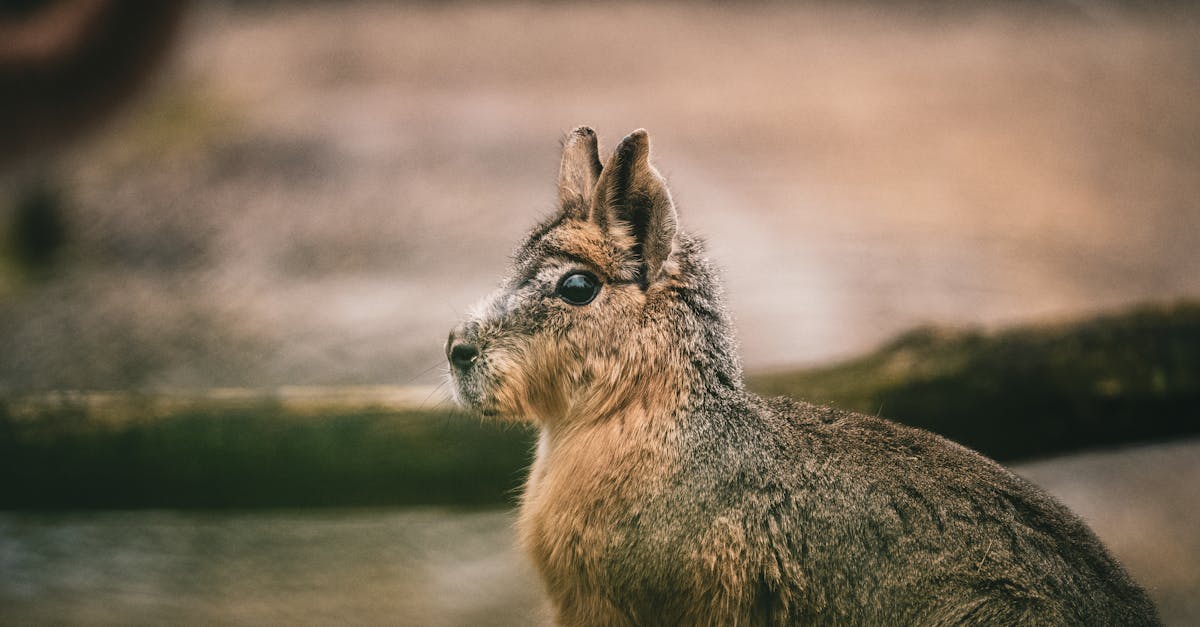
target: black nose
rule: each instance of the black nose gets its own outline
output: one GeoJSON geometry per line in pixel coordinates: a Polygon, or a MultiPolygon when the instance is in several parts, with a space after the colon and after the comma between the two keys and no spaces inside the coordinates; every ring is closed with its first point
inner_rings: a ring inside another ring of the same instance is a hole
{"type": "Polygon", "coordinates": [[[449,352],[449,358],[454,367],[461,371],[466,371],[476,362],[479,356],[479,350],[472,344],[461,342],[452,345],[449,352]]]}

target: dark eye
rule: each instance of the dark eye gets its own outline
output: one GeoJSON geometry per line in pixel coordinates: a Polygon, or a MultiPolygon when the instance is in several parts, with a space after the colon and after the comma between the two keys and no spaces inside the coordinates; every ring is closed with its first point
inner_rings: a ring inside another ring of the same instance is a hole
{"type": "Polygon", "coordinates": [[[578,306],[584,305],[592,301],[599,291],[600,285],[597,279],[592,275],[581,272],[575,272],[564,276],[560,281],[556,291],[557,295],[570,304],[578,306]]]}

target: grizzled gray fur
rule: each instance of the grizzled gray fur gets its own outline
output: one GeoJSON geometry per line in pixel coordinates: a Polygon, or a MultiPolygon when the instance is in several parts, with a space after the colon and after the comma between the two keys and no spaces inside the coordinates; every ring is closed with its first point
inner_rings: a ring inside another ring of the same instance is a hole
{"type": "Polygon", "coordinates": [[[566,137],[559,177],[559,212],[528,235],[504,284],[452,332],[446,346],[457,399],[486,416],[537,423],[542,435],[522,500],[519,525],[520,539],[540,572],[557,621],[564,625],[1154,625],[1158,620],[1152,603],[1079,518],[1036,487],[983,456],[933,434],[876,418],[784,399],[762,399],[746,391],[719,284],[699,241],[678,230],[675,206],[664,180],[649,162],[649,137],[640,129],[626,137],[603,166],[593,131],[581,127],[566,137]]]}

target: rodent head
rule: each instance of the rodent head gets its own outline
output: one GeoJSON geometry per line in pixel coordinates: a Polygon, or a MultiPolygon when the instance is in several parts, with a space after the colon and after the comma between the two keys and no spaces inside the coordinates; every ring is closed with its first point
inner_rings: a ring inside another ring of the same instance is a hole
{"type": "Polygon", "coordinates": [[[713,270],[704,256],[701,242],[677,230],[675,206],[662,176],[649,163],[649,138],[643,129],[626,136],[605,165],[600,162],[595,132],[583,126],[566,136],[558,180],[559,211],[532,231],[516,251],[510,271],[500,288],[476,306],[469,318],[451,332],[446,346],[455,397],[460,403],[484,414],[551,424],[605,419],[628,409],[653,414],[675,411],[697,395],[741,388],[741,369],[713,270]]]}

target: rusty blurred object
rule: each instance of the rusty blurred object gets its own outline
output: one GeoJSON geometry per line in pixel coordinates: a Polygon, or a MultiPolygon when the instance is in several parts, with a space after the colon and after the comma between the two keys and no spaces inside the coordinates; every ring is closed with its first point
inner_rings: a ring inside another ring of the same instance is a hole
{"type": "Polygon", "coordinates": [[[96,125],[136,92],[165,56],[178,31],[188,0],[30,0],[0,3],[0,170],[74,138],[96,125]]]}

